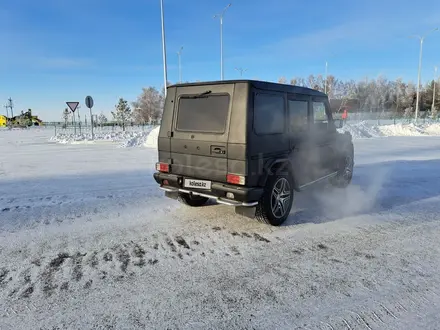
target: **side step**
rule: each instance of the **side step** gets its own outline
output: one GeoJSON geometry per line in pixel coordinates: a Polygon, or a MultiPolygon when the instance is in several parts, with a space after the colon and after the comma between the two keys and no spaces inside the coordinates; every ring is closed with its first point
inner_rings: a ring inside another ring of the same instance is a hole
{"type": "Polygon", "coordinates": [[[325,176],[313,181],[305,184],[298,187],[300,192],[301,191],[302,191],[308,187],[325,180],[336,176],[338,172],[337,171],[332,173],[331,173],[325,176]]]}

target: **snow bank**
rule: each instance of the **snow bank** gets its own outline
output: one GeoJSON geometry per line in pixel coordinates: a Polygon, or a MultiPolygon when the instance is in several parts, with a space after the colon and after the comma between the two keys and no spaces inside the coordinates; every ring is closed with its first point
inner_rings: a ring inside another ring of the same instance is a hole
{"type": "Polygon", "coordinates": [[[158,138],[159,134],[160,126],[158,126],[151,131],[143,145],[148,148],[158,149],[157,148],[158,138]]]}
{"type": "Polygon", "coordinates": [[[363,121],[355,124],[346,124],[341,128],[337,130],[342,133],[346,131],[352,135],[354,139],[371,138],[386,136],[440,136],[440,123],[417,123],[419,124],[410,123],[406,124],[400,123],[389,125],[372,125],[363,121]]]}
{"type": "Polygon", "coordinates": [[[367,138],[378,137],[383,136],[383,135],[378,128],[379,127],[369,125],[365,122],[359,122],[361,123],[351,124],[346,124],[341,128],[337,130],[341,133],[348,132],[352,135],[353,139],[367,138]]]}
{"type": "MultiPolygon", "coordinates": [[[[120,143],[119,147],[125,148],[130,147],[144,147],[153,149],[157,149],[158,138],[160,126],[150,127],[141,131],[95,132],[95,139],[92,139],[91,133],[76,134],[60,133],[50,138],[50,141],[65,144],[86,144],[100,142],[109,142],[120,143]]],[[[389,125],[372,125],[364,121],[356,123],[349,123],[338,129],[340,133],[348,132],[356,139],[373,138],[389,136],[440,136],[440,123],[422,123],[416,124],[412,123],[406,124],[401,123],[389,125]]]]}
{"type": "Polygon", "coordinates": [[[416,124],[412,123],[408,124],[404,124],[398,123],[400,124],[379,126],[379,130],[386,136],[440,136],[440,123],[416,124]]]}
{"type": "Polygon", "coordinates": [[[100,142],[109,142],[120,143],[119,147],[129,147],[142,146],[145,142],[152,128],[148,128],[143,131],[128,131],[106,132],[95,132],[95,138],[93,139],[90,132],[79,134],[59,133],[55,136],[52,136],[48,141],[64,144],[86,144],[100,142]]]}
{"type": "Polygon", "coordinates": [[[149,133],[149,131],[144,131],[146,132],[139,132],[135,133],[130,137],[121,143],[120,147],[124,148],[131,147],[135,147],[140,146],[144,144],[147,137],[149,133]]]}

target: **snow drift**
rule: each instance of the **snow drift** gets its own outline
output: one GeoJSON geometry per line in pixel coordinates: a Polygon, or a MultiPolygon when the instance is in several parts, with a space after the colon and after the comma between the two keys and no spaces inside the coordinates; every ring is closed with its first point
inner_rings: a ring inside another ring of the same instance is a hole
{"type": "Polygon", "coordinates": [[[121,147],[130,147],[139,146],[144,144],[152,128],[149,127],[141,131],[126,131],[106,132],[108,131],[101,132],[99,131],[94,133],[95,137],[93,138],[91,132],[84,133],[80,134],[66,133],[62,132],[57,134],[56,136],[52,136],[48,141],[64,144],[83,144],[99,142],[119,142],[121,147]]]}
{"type": "MultiPolygon", "coordinates": [[[[160,126],[152,127],[139,131],[96,132],[94,141],[90,133],[82,134],[74,134],[60,133],[50,138],[50,141],[65,144],[73,144],[103,142],[120,142],[119,147],[127,148],[128,147],[142,147],[156,149],[157,147],[160,126]]],[[[339,133],[348,132],[352,135],[354,139],[375,138],[390,136],[440,136],[440,123],[421,123],[417,124],[411,123],[400,123],[389,125],[371,125],[363,121],[356,123],[349,123],[338,129],[339,133]]]]}
{"type": "Polygon", "coordinates": [[[160,126],[158,126],[151,131],[146,140],[144,144],[145,147],[157,149],[158,138],[159,134],[160,126]]]}
{"type": "Polygon", "coordinates": [[[383,135],[388,136],[440,136],[440,123],[415,124],[414,123],[406,124],[399,123],[394,125],[388,125],[378,126],[378,128],[382,133],[383,135]]]}
{"type": "Polygon", "coordinates": [[[359,122],[361,123],[351,124],[346,124],[341,128],[337,130],[342,133],[347,132],[348,132],[352,135],[354,139],[365,138],[379,137],[384,135],[380,132],[380,131],[377,126],[370,126],[364,122],[359,122]]]}

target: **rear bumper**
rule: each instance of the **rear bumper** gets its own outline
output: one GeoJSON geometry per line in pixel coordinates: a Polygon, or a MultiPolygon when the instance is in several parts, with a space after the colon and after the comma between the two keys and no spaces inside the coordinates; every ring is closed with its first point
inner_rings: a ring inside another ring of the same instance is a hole
{"type": "Polygon", "coordinates": [[[159,184],[161,189],[169,193],[177,193],[179,192],[188,193],[214,199],[219,203],[232,206],[245,206],[249,207],[257,205],[263,193],[263,188],[257,187],[245,187],[221,183],[219,182],[212,182],[210,190],[202,190],[183,187],[183,176],[159,172],[157,172],[153,175],[156,182],[159,184]],[[234,198],[232,199],[226,197],[227,192],[234,194],[234,198]],[[162,180],[167,180],[169,184],[164,185],[162,180]]]}

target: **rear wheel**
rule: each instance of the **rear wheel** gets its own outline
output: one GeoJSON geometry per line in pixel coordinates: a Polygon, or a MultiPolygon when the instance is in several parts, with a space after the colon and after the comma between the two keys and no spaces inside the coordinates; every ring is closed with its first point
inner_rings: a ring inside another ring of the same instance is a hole
{"type": "Polygon", "coordinates": [[[293,181],[289,175],[275,175],[267,180],[263,195],[256,208],[256,218],[261,222],[277,226],[281,225],[286,220],[290,213],[292,207],[294,195],[293,186],[293,181]]]}
{"type": "Polygon", "coordinates": [[[209,198],[201,196],[194,195],[186,193],[183,193],[179,192],[178,197],[178,201],[188,206],[194,207],[198,207],[203,206],[207,202],[209,198]]]}

